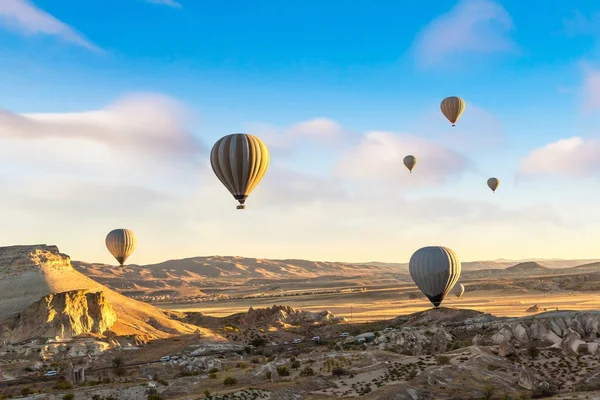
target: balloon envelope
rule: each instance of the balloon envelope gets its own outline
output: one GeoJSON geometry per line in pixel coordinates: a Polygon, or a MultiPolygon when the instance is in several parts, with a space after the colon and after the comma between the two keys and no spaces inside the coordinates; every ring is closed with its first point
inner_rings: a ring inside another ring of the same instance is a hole
{"type": "Polygon", "coordinates": [[[417,160],[415,156],[411,155],[408,155],[404,157],[403,162],[404,164],[411,173],[413,169],[416,166],[417,160]]]}
{"type": "Polygon", "coordinates": [[[239,208],[244,208],[245,201],[264,176],[268,168],[270,160],[270,155],[267,146],[257,137],[251,134],[237,133],[224,136],[215,143],[211,151],[210,158],[212,169],[217,177],[240,204],[239,208]]]}
{"type": "Polygon", "coordinates": [[[130,255],[131,255],[137,246],[137,239],[135,234],[133,231],[126,229],[114,229],[107,235],[105,240],[106,246],[109,251],[119,263],[122,266],[130,255]]]}
{"type": "Polygon", "coordinates": [[[463,295],[465,291],[465,288],[463,284],[459,283],[455,285],[452,291],[452,293],[456,295],[456,297],[461,298],[463,295]]]}
{"type": "Polygon", "coordinates": [[[490,189],[494,192],[498,187],[500,182],[498,178],[492,177],[487,180],[487,184],[490,189]]]}
{"type": "Polygon", "coordinates": [[[415,283],[435,307],[439,307],[446,296],[457,282],[460,276],[461,270],[461,263],[456,253],[447,247],[435,246],[429,246],[417,250],[411,257],[409,263],[409,270],[411,277],[415,283]]]}
{"type": "Polygon", "coordinates": [[[466,107],[464,100],[459,97],[452,96],[444,99],[440,104],[440,108],[444,116],[451,122],[453,127],[464,111],[466,107]]]}

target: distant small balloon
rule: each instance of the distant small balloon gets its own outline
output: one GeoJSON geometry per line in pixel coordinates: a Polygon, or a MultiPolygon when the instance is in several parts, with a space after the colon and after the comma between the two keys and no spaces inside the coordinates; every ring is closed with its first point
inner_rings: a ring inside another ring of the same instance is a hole
{"type": "Polygon", "coordinates": [[[499,179],[495,178],[496,177],[492,177],[487,180],[487,184],[490,189],[495,193],[495,192],[498,187],[500,182],[499,179]]]}
{"type": "Polygon", "coordinates": [[[412,173],[413,168],[415,167],[417,163],[417,159],[415,156],[411,155],[407,155],[403,160],[404,165],[406,166],[410,173],[412,173]]]}
{"type": "Polygon", "coordinates": [[[453,295],[454,293],[456,297],[461,298],[463,295],[465,291],[465,287],[463,284],[459,283],[455,285],[452,291],[453,295]]]}
{"type": "Polygon", "coordinates": [[[105,242],[108,250],[119,263],[121,267],[137,247],[137,239],[135,233],[128,229],[114,229],[106,237],[105,242]]]}
{"type": "Polygon", "coordinates": [[[454,128],[456,122],[458,121],[464,111],[466,107],[464,100],[459,97],[452,96],[446,98],[441,102],[440,107],[443,114],[449,121],[454,128]]]}

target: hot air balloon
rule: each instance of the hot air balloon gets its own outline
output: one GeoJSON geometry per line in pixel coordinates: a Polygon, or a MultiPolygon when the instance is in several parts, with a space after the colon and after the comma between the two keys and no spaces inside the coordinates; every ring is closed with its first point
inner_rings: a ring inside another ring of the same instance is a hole
{"type": "Polygon", "coordinates": [[[450,122],[454,128],[456,123],[464,111],[466,106],[464,100],[459,97],[453,96],[445,98],[441,103],[440,107],[443,114],[450,122]]]}
{"type": "Polygon", "coordinates": [[[217,177],[239,203],[236,209],[245,209],[244,203],[248,197],[264,176],[269,166],[270,156],[267,146],[257,137],[251,134],[237,133],[224,136],[215,143],[211,151],[210,158],[212,168],[217,177]]]}
{"type": "Polygon", "coordinates": [[[409,172],[412,173],[413,168],[416,166],[417,160],[415,156],[411,155],[407,155],[403,160],[404,165],[408,168],[409,172]]]}
{"type": "Polygon", "coordinates": [[[135,234],[133,231],[126,229],[115,229],[108,234],[105,240],[106,246],[110,253],[112,254],[122,267],[126,260],[133,252],[137,246],[137,239],[135,234]]]}
{"type": "Polygon", "coordinates": [[[461,298],[463,295],[465,291],[465,288],[463,284],[459,283],[455,285],[452,291],[452,293],[456,295],[456,297],[461,298]]]}
{"type": "Polygon", "coordinates": [[[495,193],[495,191],[498,187],[500,182],[499,179],[495,178],[496,177],[492,177],[487,180],[487,184],[490,189],[495,193]]]}
{"type": "Polygon", "coordinates": [[[411,277],[417,286],[425,295],[436,308],[440,306],[445,297],[452,289],[457,282],[461,272],[461,264],[457,255],[449,248],[438,246],[428,246],[417,250],[411,257],[409,263],[409,270],[411,277]]]}

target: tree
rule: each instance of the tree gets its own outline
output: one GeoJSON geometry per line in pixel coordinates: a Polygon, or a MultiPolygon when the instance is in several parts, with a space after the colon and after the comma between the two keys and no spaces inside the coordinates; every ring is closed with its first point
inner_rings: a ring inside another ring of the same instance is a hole
{"type": "Polygon", "coordinates": [[[492,386],[486,386],[484,389],[483,398],[486,400],[487,400],[491,399],[495,391],[495,388],[492,386]]]}
{"type": "Polygon", "coordinates": [[[527,352],[529,356],[530,356],[532,360],[537,358],[539,356],[540,352],[540,350],[534,345],[530,345],[529,347],[528,345],[527,352]]]}

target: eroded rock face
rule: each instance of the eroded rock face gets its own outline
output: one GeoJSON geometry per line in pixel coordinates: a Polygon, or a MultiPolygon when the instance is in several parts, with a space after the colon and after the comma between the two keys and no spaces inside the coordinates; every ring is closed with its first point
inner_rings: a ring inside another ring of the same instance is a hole
{"type": "Polygon", "coordinates": [[[505,325],[492,335],[491,339],[493,343],[499,345],[506,342],[515,346],[521,343],[528,343],[532,341],[539,340],[550,342],[552,347],[561,349],[567,354],[596,354],[599,345],[598,340],[600,333],[600,313],[596,312],[550,312],[537,317],[533,320],[524,320],[515,323],[509,327],[505,325]]]}
{"type": "Polygon", "coordinates": [[[525,367],[521,367],[519,374],[519,378],[518,385],[524,388],[531,390],[534,388],[535,384],[535,377],[532,371],[525,367]]]}
{"type": "Polygon", "coordinates": [[[258,324],[264,324],[272,326],[283,327],[290,325],[317,324],[318,323],[335,323],[344,322],[345,318],[336,316],[326,310],[318,312],[312,312],[295,309],[289,306],[274,305],[272,308],[256,309],[250,308],[246,314],[240,319],[240,326],[254,326],[258,324]]]}
{"type": "Polygon", "coordinates": [[[49,295],[34,303],[20,313],[5,320],[0,325],[0,340],[9,343],[17,343],[37,337],[66,339],[89,333],[101,334],[108,330],[117,320],[115,311],[102,292],[90,293],[86,290],[75,290],[67,292],[49,295]]]}

